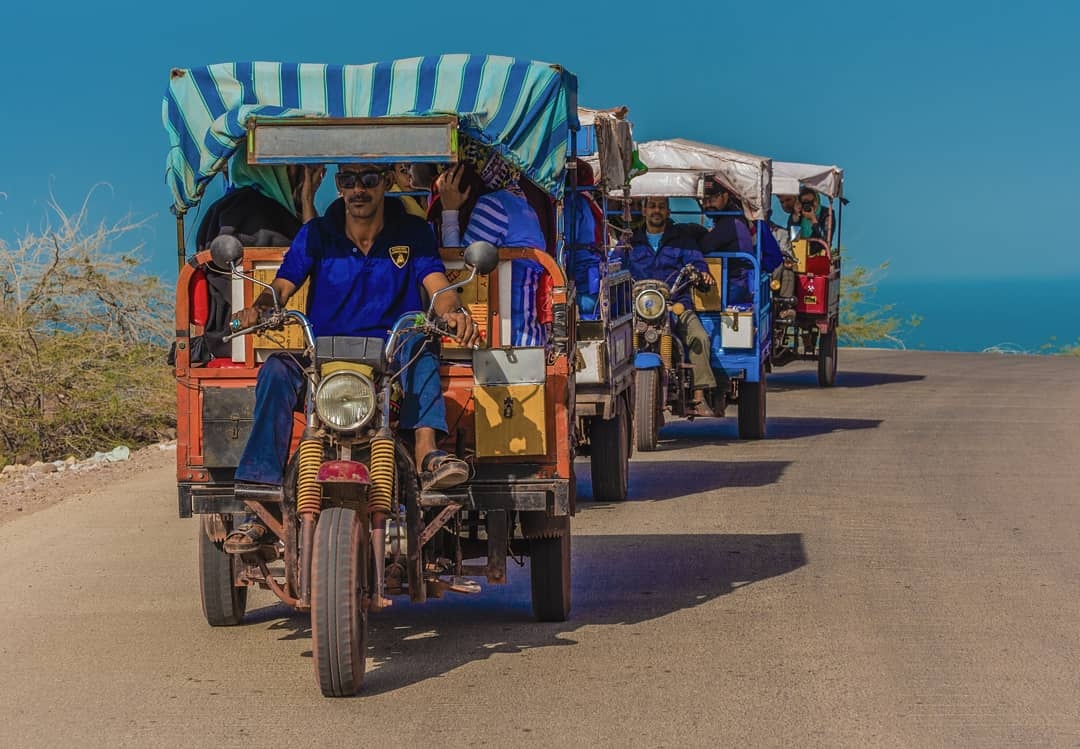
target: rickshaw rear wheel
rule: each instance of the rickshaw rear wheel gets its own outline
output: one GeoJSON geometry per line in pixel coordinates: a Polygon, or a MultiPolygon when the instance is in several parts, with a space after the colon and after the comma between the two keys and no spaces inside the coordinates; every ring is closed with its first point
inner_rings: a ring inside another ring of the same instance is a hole
{"type": "Polygon", "coordinates": [[[312,566],[312,605],[311,610],[313,651],[319,685],[324,697],[352,696],[358,693],[362,685],[366,662],[368,616],[363,601],[367,583],[369,543],[367,530],[358,512],[350,508],[330,507],[321,513],[317,523],[312,566]]]}
{"type": "Polygon", "coordinates": [[[623,501],[627,498],[630,445],[630,421],[625,402],[622,397],[617,397],[615,405],[615,413],[612,419],[605,420],[600,417],[592,418],[590,426],[590,456],[593,496],[594,500],[623,501]]]}
{"type": "Polygon", "coordinates": [[[565,526],[557,537],[533,538],[530,542],[530,574],[533,614],[539,622],[561,622],[567,620],[571,606],[571,558],[570,525],[569,518],[563,518],[563,522],[565,526]]]}
{"type": "Polygon", "coordinates": [[[818,347],[818,382],[821,387],[830,387],[834,385],[837,371],[838,340],[835,327],[831,327],[828,332],[820,336],[818,347]]]}
{"type": "Polygon", "coordinates": [[[755,440],[764,438],[766,431],[766,407],[767,385],[765,367],[762,363],[759,375],[759,381],[755,383],[745,381],[739,382],[738,417],[738,430],[740,439],[755,440]]]}
{"type": "Polygon", "coordinates": [[[655,369],[643,369],[636,372],[635,396],[635,410],[633,419],[636,450],[643,452],[651,452],[657,449],[659,426],[657,416],[659,408],[659,371],[655,369]]]}
{"type": "Polygon", "coordinates": [[[224,552],[221,543],[211,540],[208,530],[209,516],[201,515],[198,531],[198,558],[201,598],[204,615],[209,626],[236,626],[242,622],[246,610],[247,594],[247,587],[236,587],[235,582],[235,557],[224,552]]]}

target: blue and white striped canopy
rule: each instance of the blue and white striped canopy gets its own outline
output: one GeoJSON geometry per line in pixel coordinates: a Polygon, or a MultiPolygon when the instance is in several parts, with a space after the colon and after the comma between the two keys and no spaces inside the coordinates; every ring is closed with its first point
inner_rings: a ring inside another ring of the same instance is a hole
{"type": "Polygon", "coordinates": [[[358,65],[341,65],[252,62],[226,63],[173,71],[163,104],[163,119],[170,141],[165,178],[173,193],[175,210],[180,213],[198,204],[208,183],[224,166],[246,137],[246,121],[251,117],[284,117],[307,116],[360,117],[458,115],[461,132],[491,147],[543,189],[559,198],[562,193],[570,131],[577,131],[577,77],[556,65],[507,57],[455,54],[358,65]]]}

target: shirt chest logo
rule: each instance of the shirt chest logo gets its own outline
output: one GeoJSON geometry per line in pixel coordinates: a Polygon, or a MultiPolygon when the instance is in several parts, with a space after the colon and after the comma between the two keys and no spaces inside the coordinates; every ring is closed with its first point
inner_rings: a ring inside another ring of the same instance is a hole
{"type": "Polygon", "coordinates": [[[410,257],[410,246],[394,246],[389,248],[388,253],[395,266],[400,269],[404,268],[410,257]]]}

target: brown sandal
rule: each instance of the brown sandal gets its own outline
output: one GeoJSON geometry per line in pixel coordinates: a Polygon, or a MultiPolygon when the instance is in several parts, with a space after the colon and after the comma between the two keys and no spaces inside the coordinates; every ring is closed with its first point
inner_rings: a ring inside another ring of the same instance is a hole
{"type": "Polygon", "coordinates": [[[705,401],[695,401],[690,404],[691,408],[688,414],[695,417],[714,417],[715,413],[709,404],[705,401]]]}
{"type": "Polygon", "coordinates": [[[260,545],[260,541],[267,531],[265,526],[257,522],[247,522],[236,527],[226,538],[223,544],[223,550],[230,554],[242,554],[257,551],[260,545]]]}
{"type": "Polygon", "coordinates": [[[469,476],[468,464],[464,461],[441,450],[433,450],[426,455],[421,462],[421,490],[436,490],[449,488],[460,485],[468,480],[469,476]]]}

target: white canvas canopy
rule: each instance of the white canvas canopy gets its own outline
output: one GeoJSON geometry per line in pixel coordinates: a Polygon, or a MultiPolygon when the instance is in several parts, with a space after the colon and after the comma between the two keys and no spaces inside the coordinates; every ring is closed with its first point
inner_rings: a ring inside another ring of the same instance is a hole
{"type": "Polygon", "coordinates": [[[635,197],[680,197],[703,198],[704,178],[709,176],[713,177],[740,199],[746,216],[751,220],[764,220],[771,199],[772,161],[765,157],[683,139],[642,142],[638,147],[639,158],[649,169],[648,173],[635,177],[631,182],[631,195],[635,197]]]}
{"type": "Polygon", "coordinates": [[[773,165],[772,190],[774,195],[797,195],[802,184],[834,199],[843,196],[843,170],[836,166],[829,166],[775,161],[773,165]]]}

